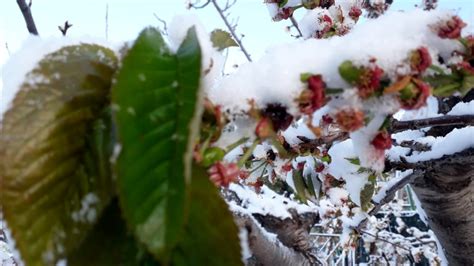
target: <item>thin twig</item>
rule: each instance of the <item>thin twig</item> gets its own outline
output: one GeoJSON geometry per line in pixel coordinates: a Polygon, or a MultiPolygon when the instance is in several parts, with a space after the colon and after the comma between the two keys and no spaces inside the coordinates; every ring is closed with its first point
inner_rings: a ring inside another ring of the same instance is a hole
{"type": "Polygon", "coordinates": [[[474,115],[461,115],[457,116],[447,115],[445,116],[422,119],[403,121],[393,120],[389,129],[390,133],[395,133],[411,129],[412,130],[436,126],[461,126],[474,125],[474,115]]]}
{"type": "MultiPolygon", "coordinates": [[[[194,4],[190,2],[188,5],[188,9],[191,8],[197,9],[201,9],[205,7],[209,4],[211,0],[207,0],[204,4],[200,5],[194,4]]],[[[199,3],[199,2],[200,1],[196,2],[199,3]]]]}
{"type": "Polygon", "coordinates": [[[163,24],[163,27],[162,34],[167,35],[168,31],[167,25],[166,21],[162,19],[155,13],[153,13],[154,17],[161,23],[163,24]]]}
{"type": "Polygon", "coordinates": [[[299,27],[297,22],[293,16],[290,16],[290,20],[294,28],[297,30],[298,34],[296,37],[297,38],[303,37],[303,35],[299,27]]]}
{"type": "Polygon", "coordinates": [[[30,7],[31,7],[31,0],[29,5],[28,5],[25,0],[17,0],[17,3],[21,11],[23,16],[29,33],[35,35],[39,35],[32,15],[30,7]]]}
{"type": "Polygon", "coordinates": [[[8,54],[10,57],[11,53],[8,45],[8,42],[5,42],[5,47],[8,54]]]}
{"type": "MultiPolygon", "coordinates": [[[[378,193],[385,193],[384,197],[378,202],[371,201],[375,206],[368,212],[368,216],[373,216],[378,213],[382,206],[391,201],[394,197],[396,192],[417,178],[423,175],[425,171],[415,169],[413,173],[406,176],[402,178],[396,182],[389,188],[378,193]]],[[[358,232],[361,232],[362,228],[367,224],[368,220],[369,219],[365,218],[353,229],[358,232]]]]}
{"type": "Polygon", "coordinates": [[[65,36],[66,36],[68,29],[72,27],[74,25],[68,23],[70,22],[66,21],[64,24],[64,26],[60,27],[62,26],[58,26],[59,31],[60,30],[64,37],[65,36]]]}
{"type": "Polygon", "coordinates": [[[230,24],[222,8],[218,5],[216,0],[210,0],[219,14],[225,24],[232,36],[239,46],[247,59],[250,62],[252,62],[250,55],[245,48],[242,43],[241,38],[239,38],[235,32],[235,28],[230,24]]]}

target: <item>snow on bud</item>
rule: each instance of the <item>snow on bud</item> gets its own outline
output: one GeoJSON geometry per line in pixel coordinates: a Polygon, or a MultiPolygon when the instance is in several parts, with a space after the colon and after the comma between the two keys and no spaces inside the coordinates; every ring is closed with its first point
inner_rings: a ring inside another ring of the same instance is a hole
{"type": "Polygon", "coordinates": [[[343,109],[336,113],[335,117],[337,123],[343,131],[351,132],[355,131],[360,128],[364,125],[364,114],[362,111],[354,109],[343,109]]]}
{"type": "Polygon", "coordinates": [[[437,25],[436,26],[436,30],[439,37],[446,39],[456,39],[461,37],[461,33],[462,29],[467,25],[457,16],[452,16],[449,20],[445,21],[442,22],[437,25]]]}
{"type": "Polygon", "coordinates": [[[417,72],[419,73],[423,73],[427,68],[431,66],[432,62],[432,60],[428,50],[426,47],[421,47],[411,53],[410,59],[410,63],[412,70],[417,72]]]}
{"type": "Polygon", "coordinates": [[[210,168],[209,168],[208,172],[210,176],[210,180],[217,186],[219,186],[228,187],[231,182],[235,182],[237,181],[240,174],[240,170],[237,164],[233,163],[226,164],[222,162],[217,162],[210,168]]]}
{"type": "Polygon", "coordinates": [[[385,130],[381,131],[374,137],[374,138],[371,143],[377,150],[386,150],[391,148],[392,144],[392,142],[390,134],[385,130]]]}

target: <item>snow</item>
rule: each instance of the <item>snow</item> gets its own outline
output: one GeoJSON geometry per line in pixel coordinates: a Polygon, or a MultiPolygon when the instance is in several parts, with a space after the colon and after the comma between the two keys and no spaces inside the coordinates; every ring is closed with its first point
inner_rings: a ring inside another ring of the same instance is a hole
{"type": "Polygon", "coordinates": [[[240,228],[238,237],[239,236],[241,251],[242,260],[245,264],[246,260],[252,256],[251,250],[249,246],[248,233],[247,229],[243,228],[240,228]]]}
{"type": "Polygon", "coordinates": [[[292,209],[297,210],[297,213],[316,212],[318,211],[318,207],[311,203],[305,204],[300,204],[293,200],[276,193],[265,185],[261,189],[261,193],[257,194],[251,188],[237,184],[231,183],[228,190],[234,191],[243,203],[239,205],[235,202],[228,202],[230,209],[250,214],[257,213],[263,215],[270,215],[284,219],[287,218],[291,218],[291,213],[287,210],[292,209]]]}
{"type": "Polygon", "coordinates": [[[377,194],[372,197],[372,200],[376,203],[380,203],[382,200],[386,195],[387,190],[391,189],[395,184],[407,176],[413,173],[413,171],[412,169],[401,172],[397,172],[396,177],[391,179],[387,182],[385,184],[379,191],[377,194]]]}
{"type": "Polygon", "coordinates": [[[276,46],[269,50],[259,61],[241,66],[237,72],[230,76],[226,77],[215,87],[210,89],[209,96],[212,102],[221,105],[226,109],[236,113],[249,110],[248,99],[254,99],[257,107],[263,107],[269,103],[280,102],[289,108],[290,113],[297,113],[297,105],[294,100],[306,86],[300,80],[300,73],[313,73],[321,74],[328,87],[337,88],[347,88],[347,85],[338,74],[338,67],[344,60],[351,60],[358,64],[367,64],[371,58],[376,58],[378,66],[384,69],[386,73],[396,73],[400,69],[400,65],[407,64],[407,57],[411,51],[426,45],[430,48],[431,53],[448,57],[454,49],[459,48],[459,43],[451,40],[440,39],[429,27],[450,14],[440,11],[427,12],[419,10],[405,12],[389,12],[376,20],[372,20],[356,25],[351,32],[344,36],[321,40],[312,39],[276,46]]]}
{"type": "Polygon", "coordinates": [[[359,166],[353,164],[347,159],[356,158],[356,154],[354,151],[353,140],[346,140],[332,146],[328,153],[331,156],[332,160],[328,167],[328,173],[338,179],[344,179],[346,182],[345,187],[347,190],[351,200],[353,202],[359,206],[361,205],[360,198],[360,193],[363,188],[367,182],[368,178],[367,174],[362,174],[358,173],[359,166]]]}
{"type": "Polygon", "coordinates": [[[85,195],[81,201],[81,209],[73,212],[72,213],[71,215],[73,220],[77,222],[82,222],[93,223],[97,218],[97,211],[95,206],[99,203],[99,198],[93,193],[89,193],[85,195]]]}
{"type": "Polygon", "coordinates": [[[416,140],[421,143],[430,144],[432,150],[424,152],[416,152],[411,156],[406,157],[407,161],[413,163],[441,158],[445,155],[450,155],[455,153],[460,152],[466,149],[474,147],[474,126],[469,126],[462,128],[453,130],[444,137],[427,137],[416,140]]]}
{"type": "Polygon", "coordinates": [[[455,105],[449,113],[448,111],[448,115],[470,115],[474,114],[474,100],[466,103],[465,102],[461,102],[455,105]]]}

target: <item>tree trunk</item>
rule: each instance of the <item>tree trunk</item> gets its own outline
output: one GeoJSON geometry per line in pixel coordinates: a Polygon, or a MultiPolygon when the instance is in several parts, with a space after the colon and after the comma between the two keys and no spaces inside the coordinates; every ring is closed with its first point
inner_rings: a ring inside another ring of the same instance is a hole
{"type": "Polygon", "coordinates": [[[449,265],[474,265],[474,185],[472,181],[474,174],[474,148],[470,148],[462,152],[424,163],[425,169],[425,174],[412,182],[412,186],[421,203],[428,217],[428,223],[438,238],[444,249],[449,265]]]}

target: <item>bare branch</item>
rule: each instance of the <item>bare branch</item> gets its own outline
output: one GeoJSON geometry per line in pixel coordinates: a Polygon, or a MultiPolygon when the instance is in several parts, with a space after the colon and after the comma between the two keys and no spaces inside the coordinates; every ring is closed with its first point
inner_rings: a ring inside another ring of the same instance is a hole
{"type": "Polygon", "coordinates": [[[293,16],[290,16],[290,20],[294,28],[297,30],[298,34],[296,37],[297,38],[303,37],[302,33],[299,27],[297,22],[293,16]]]}
{"type": "Polygon", "coordinates": [[[194,4],[190,2],[188,5],[188,10],[189,8],[200,9],[205,8],[211,1],[212,0],[208,0],[203,4],[199,5],[197,4],[201,1],[198,1],[195,3],[194,4]]]}
{"type": "Polygon", "coordinates": [[[249,62],[252,62],[250,55],[245,48],[242,43],[241,38],[238,37],[235,31],[235,29],[229,22],[225,14],[224,15],[224,10],[217,4],[217,0],[210,0],[219,14],[229,31],[241,49],[241,51],[242,51],[249,62]]]}
{"type": "Polygon", "coordinates": [[[32,3],[31,0],[29,4],[28,4],[24,1],[26,0],[17,0],[17,3],[21,11],[23,16],[29,33],[30,33],[34,35],[39,35],[30,9],[32,3]]]}
{"type": "Polygon", "coordinates": [[[455,116],[447,115],[445,116],[414,120],[404,121],[392,120],[391,125],[388,132],[395,133],[411,129],[412,130],[436,126],[461,126],[474,125],[474,115],[463,115],[455,116]]]}
{"type": "Polygon", "coordinates": [[[64,37],[65,36],[66,36],[68,29],[72,27],[74,25],[68,23],[70,22],[66,21],[64,24],[64,26],[60,27],[62,26],[58,26],[59,31],[60,30],[64,37]]]}

